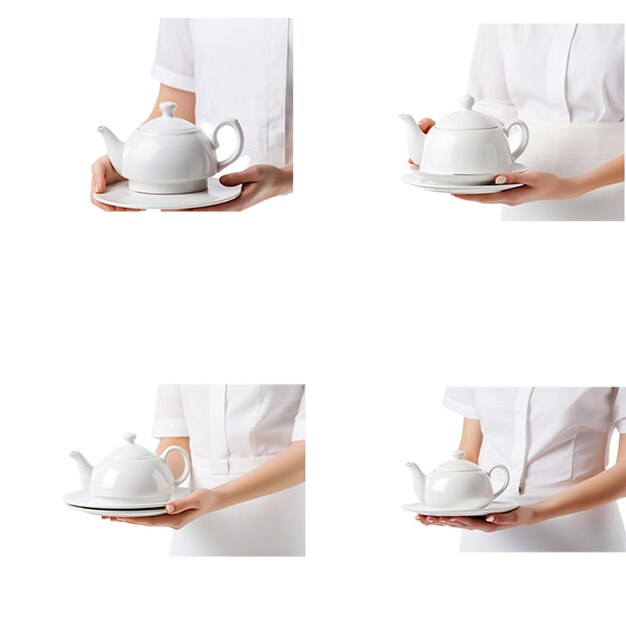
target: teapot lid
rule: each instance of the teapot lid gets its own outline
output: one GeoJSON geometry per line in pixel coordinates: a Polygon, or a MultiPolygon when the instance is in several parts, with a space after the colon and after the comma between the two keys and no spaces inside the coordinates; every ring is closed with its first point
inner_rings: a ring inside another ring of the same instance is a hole
{"type": "Polygon", "coordinates": [[[113,450],[109,456],[109,458],[116,459],[138,459],[152,457],[156,456],[153,452],[139,445],[135,444],[136,435],[133,433],[125,433],[122,438],[127,442],[125,444],[113,450]]]}
{"type": "Polygon", "coordinates": [[[447,130],[468,130],[491,129],[498,128],[501,124],[495,119],[487,115],[477,111],[471,110],[476,100],[470,95],[466,95],[459,100],[462,109],[452,113],[442,118],[436,125],[437,128],[447,130]]]}
{"type": "Polygon", "coordinates": [[[175,116],[175,112],[177,105],[173,102],[164,102],[160,104],[161,116],[151,120],[142,125],[139,129],[142,132],[153,134],[168,134],[197,131],[198,127],[190,122],[181,118],[175,116]]]}
{"type": "Polygon", "coordinates": [[[460,450],[456,450],[451,453],[452,459],[447,461],[435,468],[434,472],[443,471],[451,471],[455,472],[464,471],[482,471],[479,466],[469,461],[462,459],[465,455],[464,451],[460,450]]]}

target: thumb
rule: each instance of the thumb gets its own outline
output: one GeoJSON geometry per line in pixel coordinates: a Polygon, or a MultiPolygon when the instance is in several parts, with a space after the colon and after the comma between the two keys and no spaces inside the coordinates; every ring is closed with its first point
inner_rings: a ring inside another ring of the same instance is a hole
{"type": "Polygon", "coordinates": [[[177,514],[185,511],[199,509],[199,497],[193,493],[188,496],[172,502],[168,503],[165,508],[167,514],[177,514]]]}
{"type": "Polygon", "coordinates": [[[515,514],[506,513],[504,514],[491,514],[486,517],[486,521],[493,524],[502,525],[513,524],[515,520],[515,514]]]}
{"type": "Polygon", "coordinates": [[[219,181],[222,185],[227,186],[235,186],[240,185],[248,181],[245,170],[240,172],[235,172],[224,175],[220,177],[219,181]]]}
{"type": "Polygon", "coordinates": [[[514,183],[529,184],[529,178],[531,174],[528,172],[521,172],[519,173],[514,173],[500,174],[495,177],[494,182],[497,184],[516,184],[514,183]]]}

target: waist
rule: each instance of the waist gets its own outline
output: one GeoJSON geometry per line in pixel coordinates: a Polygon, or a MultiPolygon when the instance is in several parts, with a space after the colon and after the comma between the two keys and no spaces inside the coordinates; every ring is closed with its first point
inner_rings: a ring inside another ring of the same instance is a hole
{"type": "Polygon", "coordinates": [[[574,124],[566,122],[548,121],[534,117],[522,112],[519,117],[528,125],[530,135],[529,150],[536,151],[547,156],[566,159],[608,160],[624,153],[624,123],[590,123],[574,124]]]}
{"type": "Polygon", "coordinates": [[[275,457],[277,455],[270,455],[250,457],[233,457],[222,459],[212,459],[200,456],[196,454],[192,454],[191,459],[192,469],[195,474],[200,474],[204,476],[223,476],[244,474],[256,468],[275,457]]]}

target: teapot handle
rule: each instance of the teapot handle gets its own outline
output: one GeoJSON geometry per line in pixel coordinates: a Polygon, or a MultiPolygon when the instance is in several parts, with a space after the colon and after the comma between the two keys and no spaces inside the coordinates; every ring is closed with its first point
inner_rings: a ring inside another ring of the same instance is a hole
{"type": "Polygon", "coordinates": [[[505,125],[503,129],[508,138],[510,129],[515,126],[517,126],[521,129],[522,137],[519,146],[512,152],[511,157],[512,161],[514,162],[519,158],[526,148],[528,144],[529,138],[529,131],[527,125],[523,121],[519,120],[515,120],[505,125]]]}
{"type": "Polygon", "coordinates": [[[170,453],[175,451],[180,453],[182,455],[184,462],[184,468],[182,473],[179,477],[174,479],[175,486],[177,487],[186,480],[189,474],[190,468],[190,462],[188,454],[182,447],[175,445],[167,447],[161,456],[161,457],[164,462],[166,462],[167,458],[170,453]]]}
{"type": "Polygon", "coordinates": [[[235,150],[225,159],[217,162],[217,173],[238,159],[243,150],[244,144],[244,137],[242,127],[237,119],[230,119],[222,122],[215,127],[210,137],[211,142],[216,150],[219,146],[219,142],[217,136],[220,129],[226,126],[232,127],[235,131],[237,143],[235,150]]]}
{"type": "Polygon", "coordinates": [[[504,484],[498,491],[494,493],[493,499],[495,500],[498,497],[505,491],[509,484],[510,480],[510,475],[508,469],[503,465],[496,465],[490,469],[487,473],[490,478],[493,471],[497,469],[501,469],[505,473],[506,479],[504,484]]]}

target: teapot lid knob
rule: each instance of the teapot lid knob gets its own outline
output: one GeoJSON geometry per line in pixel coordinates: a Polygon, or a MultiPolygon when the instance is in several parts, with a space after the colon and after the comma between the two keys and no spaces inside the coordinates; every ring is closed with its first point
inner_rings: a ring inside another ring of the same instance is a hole
{"type": "Polygon", "coordinates": [[[173,118],[176,108],[176,103],[172,102],[164,102],[160,104],[160,108],[162,115],[168,117],[173,118]]]}
{"type": "Polygon", "coordinates": [[[465,455],[464,451],[460,450],[456,450],[451,453],[451,456],[456,459],[463,459],[465,455]]]}
{"type": "Polygon", "coordinates": [[[136,434],[132,433],[127,433],[123,435],[123,438],[127,443],[132,444],[134,443],[136,438],[136,434]]]}
{"type": "Polygon", "coordinates": [[[468,94],[464,96],[459,101],[462,108],[467,110],[471,110],[475,102],[475,99],[470,95],[468,94]]]}

